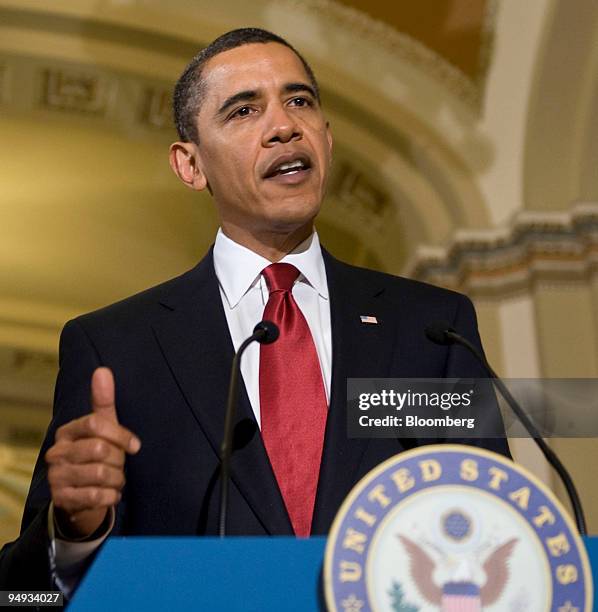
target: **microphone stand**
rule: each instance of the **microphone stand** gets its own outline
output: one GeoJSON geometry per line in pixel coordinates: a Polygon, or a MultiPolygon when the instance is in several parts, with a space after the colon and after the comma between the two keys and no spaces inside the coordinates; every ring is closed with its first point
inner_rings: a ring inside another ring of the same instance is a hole
{"type": "Polygon", "coordinates": [[[494,384],[540,449],[546,459],[558,474],[566,489],[573,508],[576,524],[580,535],[587,535],[586,522],[580,498],[572,479],[568,471],[555,453],[547,444],[533,423],[524,412],[503,382],[492,368],[485,357],[470,341],[453,330],[450,326],[442,324],[442,333],[444,340],[440,339],[439,325],[426,328],[426,335],[433,342],[443,344],[460,344],[470,351],[483,366],[492,379],[494,384]]]}
{"type": "Polygon", "coordinates": [[[253,334],[243,341],[233,359],[232,364],[224,427],[224,432],[221,447],[221,467],[220,472],[221,488],[219,512],[219,536],[223,538],[226,534],[226,524],[228,504],[228,496],[230,476],[230,468],[233,439],[233,423],[235,416],[238,392],[238,383],[240,372],[240,364],[242,355],[247,347],[254,341],[265,344],[269,344],[277,340],[279,333],[279,329],[274,323],[267,321],[262,321],[255,326],[253,334]]]}

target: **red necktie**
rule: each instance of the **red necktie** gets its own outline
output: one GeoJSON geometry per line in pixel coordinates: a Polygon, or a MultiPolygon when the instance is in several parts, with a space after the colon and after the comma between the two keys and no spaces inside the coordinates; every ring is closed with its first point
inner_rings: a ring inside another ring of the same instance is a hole
{"type": "Polygon", "coordinates": [[[312,336],[304,316],[293,298],[291,291],[299,272],[293,265],[284,263],[275,263],[262,270],[270,292],[262,319],[274,322],[280,329],[279,339],[272,344],[260,346],[260,405],[262,437],[296,535],[303,537],[309,536],[310,532],[321,458],[327,411],[327,403],[320,365],[312,336]]]}

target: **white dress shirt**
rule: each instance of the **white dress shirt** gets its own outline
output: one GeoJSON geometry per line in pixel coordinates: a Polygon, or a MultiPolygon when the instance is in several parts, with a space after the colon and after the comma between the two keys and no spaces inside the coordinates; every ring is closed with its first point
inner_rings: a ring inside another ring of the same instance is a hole
{"type": "MultiPolygon", "coordinates": [[[[222,301],[235,352],[245,339],[251,335],[256,324],[262,320],[269,293],[265,279],[261,272],[272,262],[233,241],[219,229],[214,248],[214,265],[219,284],[222,301]]],[[[330,396],[331,366],[331,329],[329,300],[326,273],[318,236],[314,233],[280,261],[294,265],[301,272],[293,287],[292,292],[294,298],[305,317],[313,337],[321,368],[327,400],[330,396]]],[[[241,361],[241,371],[257,423],[261,425],[259,386],[259,365],[260,345],[255,341],[246,350],[241,361]]]]}
{"type": "MultiPolygon", "coordinates": [[[[214,247],[214,265],[227,322],[235,351],[245,339],[251,335],[256,324],[261,321],[269,293],[264,277],[260,272],[272,262],[228,238],[219,228],[214,247]]],[[[292,264],[301,272],[293,287],[292,294],[305,317],[313,337],[321,368],[327,399],[330,395],[332,348],[331,343],[331,322],[326,272],[318,237],[315,232],[280,261],[292,264]]],[[[113,528],[115,515],[114,508],[110,509],[111,517],[109,529],[102,537],[87,542],[75,542],[62,539],[55,532],[53,504],[50,504],[48,523],[52,557],[55,564],[58,585],[68,598],[79,581],[87,558],[100,546],[113,528]]],[[[259,387],[259,343],[252,343],[243,355],[241,371],[257,423],[261,426],[259,387]]]]}

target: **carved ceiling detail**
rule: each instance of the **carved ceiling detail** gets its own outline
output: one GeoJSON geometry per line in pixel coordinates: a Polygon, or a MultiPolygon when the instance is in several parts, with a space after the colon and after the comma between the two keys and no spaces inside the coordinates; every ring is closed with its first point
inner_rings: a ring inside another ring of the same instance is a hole
{"type": "Polygon", "coordinates": [[[105,113],[108,102],[110,84],[107,79],[97,75],[67,68],[65,69],[47,69],[43,71],[43,77],[42,104],[50,109],[63,110],[101,115],[105,113]]]}
{"type": "Polygon", "coordinates": [[[37,454],[37,449],[5,444],[0,443],[0,543],[4,542],[17,537],[21,520],[22,510],[28,490],[37,454]]]}
{"type": "Polygon", "coordinates": [[[432,79],[442,82],[445,87],[477,113],[480,113],[486,76],[492,49],[496,18],[496,0],[488,2],[483,28],[483,37],[480,53],[480,68],[476,78],[472,79],[440,55],[414,38],[383,21],[378,20],[359,10],[332,0],[285,0],[290,10],[300,12],[310,12],[329,20],[341,29],[348,31],[362,39],[368,40],[412,65],[432,79]]]}
{"type": "Polygon", "coordinates": [[[95,121],[104,122],[109,128],[129,132],[132,119],[136,128],[154,134],[156,129],[173,131],[170,106],[172,84],[158,81],[138,74],[97,67],[66,60],[54,61],[48,58],[0,54],[0,104],[8,110],[23,111],[23,110],[57,112],[84,116],[95,121]],[[8,79],[9,72],[19,75],[19,79],[8,79]],[[27,81],[28,87],[22,87],[22,81],[27,81]]]}
{"type": "Polygon", "coordinates": [[[339,160],[338,164],[330,185],[329,194],[336,198],[335,214],[341,209],[343,214],[349,215],[352,225],[369,231],[380,232],[393,214],[393,205],[389,196],[379,184],[345,160],[339,160]]]}
{"type": "Polygon", "coordinates": [[[11,358],[10,369],[15,373],[23,374],[29,377],[37,377],[54,376],[58,367],[58,360],[56,355],[18,348],[11,352],[11,358]]]}
{"type": "Polygon", "coordinates": [[[598,202],[577,203],[568,212],[540,212],[524,211],[517,216],[510,227],[495,230],[461,231],[456,235],[451,245],[446,248],[420,247],[407,269],[407,274],[415,278],[461,291],[476,297],[501,297],[526,290],[537,284],[586,282],[598,273],[598,202]]]}
{"type": "Polygon", "coordinates": [[[171,129],[173,120],[172,115],[172,88],[160,87],[147,87],[145,91],[145,106],[141,115],[141,119],[150,126],[157,128],[167,128],[171,129]]]}

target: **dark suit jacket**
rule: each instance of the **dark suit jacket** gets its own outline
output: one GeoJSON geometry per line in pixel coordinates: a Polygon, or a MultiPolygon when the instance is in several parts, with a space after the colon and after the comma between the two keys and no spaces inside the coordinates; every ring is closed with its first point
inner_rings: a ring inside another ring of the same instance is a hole
{"type": "MultiPolygon", "coordinates": [[[[210,253],[193,269],[179,277],[123,301],[69,322],[63,330],[60,345],[60,368],[55,391],[54,415],[38,458],[24,512],[21,536],[0,551],[0,585],[4,588],[51,588],[48,558],[47,509],[50,498],[43,455],[52,444],[57,427],[90,411],[89,387],[92,370],[101,365],[109,366],[115,374],[117,410],[120,422],[141,437],[143,448],[126,462],[127,483],[117,510],[114,534],[174,535],[217,534],[219,447],[223,431],[223,417],[233,350],[210,253]]],[[[424,338],[424,327],[432,321],[445,320],[480,345],[472,302],[462,295],[408,280],[343,264],[324,252],[330,295],[333,364],[330,405],[312,529],[313,534],[326,534],[344,497],[361,477],[383,460],[418,443],[412,439],[349,439],[346,434],[346,379],[350,377],[482,377],[483,373],[464,348],[436,346],[424,338]],[[359,315],[374,315],[379,325],[362,325],[359,315]]],[[[292,529],[245,391],[242,386],[232,465],[228,533],[251,535],[292,535],[292,529]]],[[[504,440],[476,441],[496,451],[509,454],[504,440]]]]}

